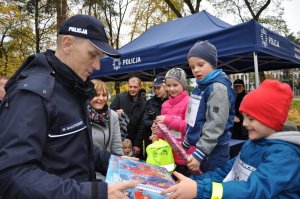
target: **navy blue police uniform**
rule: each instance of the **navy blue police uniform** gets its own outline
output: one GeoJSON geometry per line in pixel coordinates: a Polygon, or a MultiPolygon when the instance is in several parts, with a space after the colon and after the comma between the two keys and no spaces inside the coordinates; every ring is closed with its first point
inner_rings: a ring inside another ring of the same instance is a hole
{"type": "Polygon", "coordinates": [[[6,85],[7,94],[0,108],[0,195],[4,198],[41,198],[45,199],[64,198],[107,198],[107,184],[95,180],[95,171],[105,174],[108,164],[110,153],[93,148],[91,133],[86,110],[87,99],[93,97],[95,93],[93,85],[90,81],[83,82],[81,78],[55,56],[53,51],[49,50],[44,53],[30,56],[6,85]]]}

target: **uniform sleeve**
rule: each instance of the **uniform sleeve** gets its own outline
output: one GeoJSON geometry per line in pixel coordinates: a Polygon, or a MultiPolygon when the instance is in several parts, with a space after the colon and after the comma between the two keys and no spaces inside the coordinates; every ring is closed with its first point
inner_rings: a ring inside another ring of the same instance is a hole
{"type": "Polygon", "coordinates": [[[27,91],[17,91],[16,95],[12,96],[7,96],[9,100],[8,108],[2,106],[0,116],[0,178],[0,192],[3,198],[23,199],[30,198],[42,198],[46,199],[63,198],[92,198],[92,188],[95,187],[96,194],[100,198],[107,197],[107,185],[104,183],[96,183],[92,187],[92,182],[79,183],[72,179],[63,179],[60,177],[46,172],[41,168],[39,163],[43,156],[43,149],[47,143],[48,123],[48,114],[46,110],[47,102],[42,97],[27,91]]]}
{"type": "Polygon", "coordinates": [[[103,175],[106,176],[107,170],[109,165],[109,161],[111,154],[118,155],[118,154],[111,153],[105,150],[99,149],[99,148],[94,146],[93,148],[94,156],[95,171],[98,172],[99,172],[103,175]]]}
{"type": "Polygon", "coordinates": [[[213,84],[213,89],[208,98],[206,116],[207,116],[206,121],[203,126],[202,134],[196,145],[197,148],[193,155],[197,160],[201,162],[204,157],[205,156],[210,154],[217,144],[219,138],[223,133],[227,123],[229,116],[230,103],[228,97],[227,90],[226,86],[220,83],[213,84]]]}

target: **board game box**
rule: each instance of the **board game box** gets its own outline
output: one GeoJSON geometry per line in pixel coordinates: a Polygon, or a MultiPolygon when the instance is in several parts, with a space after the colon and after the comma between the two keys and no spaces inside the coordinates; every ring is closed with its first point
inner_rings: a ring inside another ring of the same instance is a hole
{"type": "Polygon", "coordinates": [[[139,161],[117,156],[111,155],[108,169],[106,177],[106,182],[108,183],[119,182],[127,180],[135,180],[139,182],[137,187],[126,190],[130,199],[161,199],[166,198],[166,195],[160,195],[161,191],[175,184],[175,182],[166,169],[162,167],[147,164],[139,161]]]}

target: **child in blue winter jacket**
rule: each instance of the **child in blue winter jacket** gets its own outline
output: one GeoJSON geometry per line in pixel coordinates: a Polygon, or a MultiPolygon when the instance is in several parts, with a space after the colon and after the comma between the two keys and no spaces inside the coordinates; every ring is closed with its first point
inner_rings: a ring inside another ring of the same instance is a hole
{"type": "Polygon", "coordinates": [[[241,104],[239,110],[243,115],[244,118],[243,125],[248,129],[249,139],[243,146],[238,156],[228,161],[226,165],[222,168],[218,168],[212,171],[199,176],[191,176],[192,180],[178,173],[173,174],[179,179],[179,183],[167,189],[164,193],[173,193],[167,198],[171,199],[198,198],[204,199],[208,198],[229,199],[245,198],[253,199],[270,198],[274,199],[281,198],[300,198],[300,132],[296,131],[291,131],[281,132],[283,125],[287,118],[291,102],[293,98],[293,94],[290,85],[273,80],[265,80],[257,89],[246,95],[241,104]]]}
{"type": "Polygon", "coordinates": [[[231,82],[225,73],[223,73],[221,69],[216,69],[217,65],[217,50],[214,45],[213,45],[207,41],[201,41],[196,43],[195,43],[188,53],[188,62],[192,72],[196,80],[197,86],[193,91],[190,97],[190,101],[188,106],[187,123],[188,123],[187,130],[184,141],[182,144],[184,148],[188,148],[192,146],[196,146],[196,150],[188,159],[188,166],[190,170],[195,171],[199,168],[204,172],[216,169],[215,168],[224,166],[229,159],[229,144],[231,137],[230,127],[232,127],[235,113],[234,102],[235,104],[235,96],[231,82]]]}

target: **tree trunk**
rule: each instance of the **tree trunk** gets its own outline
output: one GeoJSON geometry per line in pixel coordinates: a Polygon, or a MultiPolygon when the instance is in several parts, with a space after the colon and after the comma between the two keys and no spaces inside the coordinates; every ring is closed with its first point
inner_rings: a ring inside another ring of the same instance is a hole
{"type": "Polygon", "coordinates": [[[40,37],[39,22],[39,0],[35,0],[35,29],[36,45],[36,53],[39,53],[40,51],[40,37]]]}
{"type": "Polygon", "coordinates": [[[120,93],[120,81],[115,81],[115,88],[116,94],[120,93]]]}
{"type": "Polygon", "coordinates": [[[67,16],[66,17],[67,11],[67,1],[65,0],[57,0],[56,8],[57,12],[57,34],[58,32],[60,28],[60,27],[65,20],[66,20],[67,16]]]}

